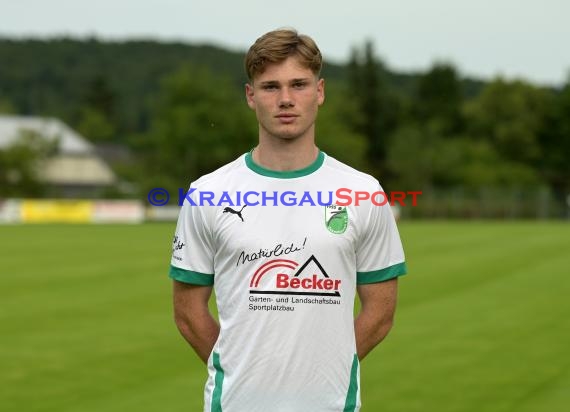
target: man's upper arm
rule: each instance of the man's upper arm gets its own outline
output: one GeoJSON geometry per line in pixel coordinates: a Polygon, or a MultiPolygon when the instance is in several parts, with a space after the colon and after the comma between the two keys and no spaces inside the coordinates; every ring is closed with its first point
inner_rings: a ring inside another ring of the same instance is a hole
{"type": "Polygon", "coordinates": [[[208,302],[212,293],[212,286],[205,286],[190,284],[174,280],[173,281],[173,296],[175,312],[179,314],[187,311],[194,312],[196,308],[204,308],[208,306],[208,302]]]}
{"type": "Polygon", "coordinates": [[[397,298],[397,278],[393,278],[383,282],[364,284],[358,285],[357,289],[360,301],[363,309],[370,310],[375,313],[381,314],[382,318],[391,320],[393,318],[396,306],[397,298]]]}

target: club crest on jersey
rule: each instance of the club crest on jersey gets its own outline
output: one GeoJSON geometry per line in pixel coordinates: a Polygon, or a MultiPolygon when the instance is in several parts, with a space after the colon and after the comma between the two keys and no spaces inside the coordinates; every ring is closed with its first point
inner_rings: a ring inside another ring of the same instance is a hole
{"type": "Polygon", "coordinates": [[[348,226],[348,211],[346,206],[339,206],[332,204],[334,205],[325,206],[325,224],[327,229],[332,233],[337,234],[341,234],[345,232],[348,226]]]}

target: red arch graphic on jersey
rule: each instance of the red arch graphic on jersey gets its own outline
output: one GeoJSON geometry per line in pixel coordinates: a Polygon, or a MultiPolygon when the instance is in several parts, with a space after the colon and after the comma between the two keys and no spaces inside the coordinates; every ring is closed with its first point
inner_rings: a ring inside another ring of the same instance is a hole
{"type": "Polygon", "coordinates": [[[254,287],[258,287],[258,285],[261,279],[265,273],[274,268],[283,267],[291,269],[295,269],[297,267],[295,266],[283,264],[275,264],[277,265],[273,265],[269,266],[259,274],[259,276],[256,281],[254,287]]]}
{"type": "Polygon", "coordinates": [[[281,267],[292,269],[296,269],[298,263],[294,261],[285,259],[274,259],[276,260],[269,261],[264,264],[257,269],[252,278],[250,283],[250,287],[258,287],[261,278],[265,273],[274,268],[281,267]]]}

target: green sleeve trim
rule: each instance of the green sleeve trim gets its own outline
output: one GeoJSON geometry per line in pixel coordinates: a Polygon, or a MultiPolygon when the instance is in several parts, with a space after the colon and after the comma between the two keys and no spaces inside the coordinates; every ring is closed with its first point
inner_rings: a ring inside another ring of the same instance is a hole
{"type": "Polygon", "coordinates": [[[365,284],[376,283],[386,281],[399,276],[407,274],[407,268],[405,262],[403,262],[385,268],[380,270],[373,271],[367,272],[357,272],[357,284],[365,284]]]}
{"type": "Polygon", "coordinates": [[[207,274],[183,269],[170,265],[169,277],[175,280],[185,283],[206,286],[210,286],[214,284],[214,274],[207,274]]]}

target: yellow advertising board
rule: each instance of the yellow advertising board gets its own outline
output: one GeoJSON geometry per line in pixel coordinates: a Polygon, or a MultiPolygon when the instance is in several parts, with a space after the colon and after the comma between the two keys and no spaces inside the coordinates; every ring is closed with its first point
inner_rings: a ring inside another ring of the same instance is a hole
{"type": "Polygon", "coordinates": [[[88,200],[23,200],[21,206],[21,214],[22,222],[27,223],[88,223],[92,221],[93,211],[93,202],[88,200]]]}

